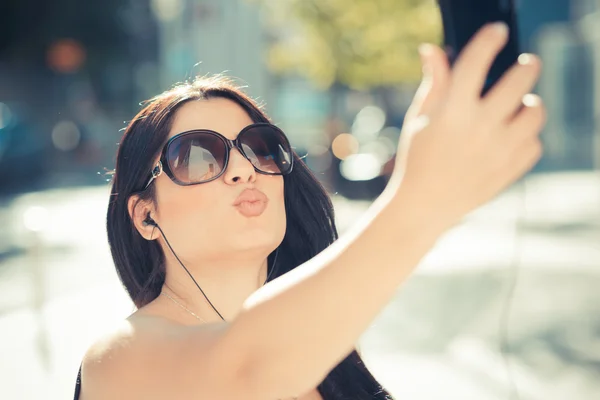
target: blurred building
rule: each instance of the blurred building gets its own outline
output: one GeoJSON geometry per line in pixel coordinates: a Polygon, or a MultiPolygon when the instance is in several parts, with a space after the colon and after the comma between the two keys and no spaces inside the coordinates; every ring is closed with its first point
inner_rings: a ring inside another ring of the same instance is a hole
{"type": "Polygon", "coordinates": [[[578,0],[514,0],[518,6],[519,33],[521,40],[521,45],[524,51],[533,51],[536,47],[536,37],[540,28],[547,24],[568,22],[571,18],[573,2],[578,0]]]}
{"type": "Polygon", "coordinates": [[[533,31],[530,40],[533,51],[539,54],[544,61],[544,69],[537,89],[548,107],[548,122],[544,132],[545,155],[537,170],[576,169],[587,169],[594,168],[597,155],[596,144],[595,97],[596,90],[594,86],[596,63],[589,37],[580,28],[580,21],[593,13],[597,5],[596,0],[574,0],[570,1],[555,1],[544,3],[545,13],[562,14],[562,18],[553,18],[533,31]]]}
{"type": "Polygon", "coordinates": [[[239,0],[152,0],[153,12],[159,22],[160,42],[160,81],[163,88],[167,88],[174,84],[198,75],[223,73],[239,79],[243,84],[248,86],[247,90],[250,95],[267,100],[271,94],[269,88],[269,74],[265,63],[267,42],[259,8],[247,1],[239,0]]]}

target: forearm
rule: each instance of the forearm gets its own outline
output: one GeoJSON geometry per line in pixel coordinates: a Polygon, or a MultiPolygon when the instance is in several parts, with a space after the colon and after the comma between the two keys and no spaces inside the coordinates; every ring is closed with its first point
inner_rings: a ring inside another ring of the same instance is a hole
{"type": "Polygon", "coordinates": [[[248,349],[248,363],[251,379],[258,387],[271,389],[274,397],[301,393],[317,385],[335,365],[351,351],[362,334],[391,299],[398,287],[408,276],[444,230],[442,224],[433,219],[434,213],[426,215],[417,202],[409,193],[388,190],[374,203],[361,223],[316,257],[262,288],[248,299],[242,312],[230,326],[228,336],[236,341],[238,348],[248,349]]]}

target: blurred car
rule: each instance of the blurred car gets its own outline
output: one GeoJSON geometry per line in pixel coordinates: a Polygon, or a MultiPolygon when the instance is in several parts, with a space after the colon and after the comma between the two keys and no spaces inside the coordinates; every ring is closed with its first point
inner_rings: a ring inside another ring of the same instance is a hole
{"type": "Polygon", "coordinates": [[[41,130],[35,128],[35,123],[28,117],[27,108],[21,105],[0,102],[0,194],[8,194],[19,191],[37,188],[45,176],[46,166],[46,155],[50,145],[49,139],[42,134],[41,130]]]}

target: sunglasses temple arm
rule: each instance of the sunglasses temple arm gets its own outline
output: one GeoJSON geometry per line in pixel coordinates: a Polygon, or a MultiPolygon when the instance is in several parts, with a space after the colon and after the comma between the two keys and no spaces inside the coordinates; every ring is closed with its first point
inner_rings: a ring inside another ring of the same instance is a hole
{"type": "Polygon", "coordinates": [[[156,177],[156,176],[153,175],[149,180],[143,189],[144,190],[146,190],[150,185],[156,177]]]}
{"type": "Polygon", "coordinates": [[[162,174],[163,170],[162,162],[160,160],[151,172],[151,177],[148,182],[145,186],[143,190],[146,190],[153,181],[155,179],[162,174]]]}

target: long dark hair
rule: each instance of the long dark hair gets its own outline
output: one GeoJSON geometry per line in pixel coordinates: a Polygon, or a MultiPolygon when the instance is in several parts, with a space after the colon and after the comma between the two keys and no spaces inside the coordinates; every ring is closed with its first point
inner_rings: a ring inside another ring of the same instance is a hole
{"type": "MultiPolygon", "coordinates": [[[[196,79],[179,85],[148,101],[143,108],[128,125],[119,146],[107,216],[107,227],[109,244],[119,278],[136,306],[141,307],[149,303],[159,295],[165,279],[164,255],[160,246],[156,241],[145,240],[136,230],[128,212],[128,198],[135,193],[143,200],[155,200],[155,185],[150,185],[146,191],[140,192],[147,180],[153,163],[167,139],[177,109],[189,101],[222,98],[230,99],[240,105],[254,122],[269,122],[268,118],[258,105],[230,80],[222,77],[196,79]]],[[[273,253],[269,257],[268,262],[271,279],[282,275],[313,257],[330,245],[338,238],[332,203],[325,189],[299,157],[294,153],[294,169],[292,173],[284,177],[284,194],[287,223],[286,235],[279,247],[276,265],[273,270],[273,253]]],[[[354,351],[329,373],[318,389],[325,400],[340,400],[344,399],[369,400],[376,399],[387,400],[393,398],[381,386],[367,369],[358,353],[354,351]]]]}

